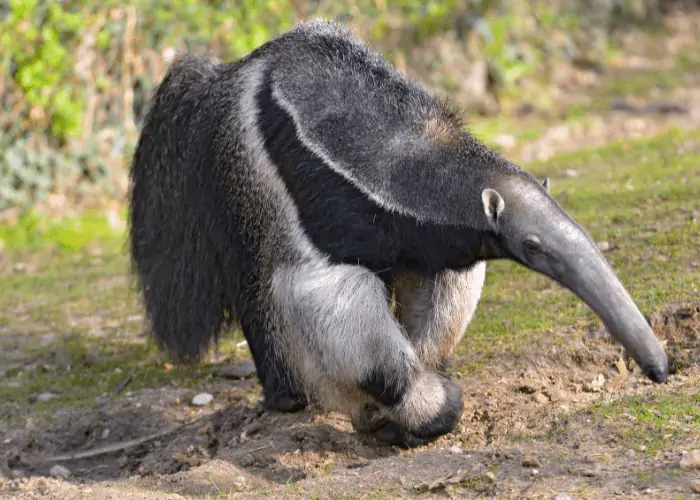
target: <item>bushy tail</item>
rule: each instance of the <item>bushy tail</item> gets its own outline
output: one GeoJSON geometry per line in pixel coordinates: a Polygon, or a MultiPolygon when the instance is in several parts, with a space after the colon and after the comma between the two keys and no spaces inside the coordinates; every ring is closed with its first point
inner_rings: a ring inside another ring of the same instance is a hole
{"type": "Polygon", "coordinates": [[[180,362],[196,360],[212,341],[216,341],[227,318],[224,281],[211,235],[207,233],[213,215],[205,212],[204,205],[213,194],[206,186],[213,181],[207,176],[212,170],[212,142],[217,124],[217,113],[206,97],[208,89],[219,71],[217,64],[191,54],[180,58],[171,66],[151,100],[131,166],[130,212],[129,217],[130,257],[145,304],[145,309],[152,336],[175,360],[180,362]]]}

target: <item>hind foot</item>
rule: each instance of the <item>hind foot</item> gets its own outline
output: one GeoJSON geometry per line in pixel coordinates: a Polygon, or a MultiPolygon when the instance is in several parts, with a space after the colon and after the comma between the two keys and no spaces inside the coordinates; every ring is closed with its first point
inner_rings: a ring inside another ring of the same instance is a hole
{"type": "Polygon", "coordinates": [[[270,377],[264,385],[263,394],[263,406],[265,410],[272,411],[277,411],[289,413],[302,410],[308,405],[308,401],[304,393],[289,381],[283,381],[276,377],[270,377]]]}
{"type": "Polygon", "coordinates": [[[264,395],[263,406],[267,411],[276,411],[290,413],[303,410],[308,404],[306,397],[302,395],[294,393],[284,393],[280,394],[276,393],[271,395],[264,395]]]}

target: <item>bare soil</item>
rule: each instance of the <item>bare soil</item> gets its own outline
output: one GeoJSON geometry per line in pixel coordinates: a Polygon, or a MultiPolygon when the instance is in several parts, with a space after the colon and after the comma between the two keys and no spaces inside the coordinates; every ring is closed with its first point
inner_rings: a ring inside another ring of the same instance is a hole
{"type": "Polygon", "coordinates": [[[6,479],[0,480],[0,497],[91,498],[167,498],[166,492],[192,498],[207,496],[332,497],[379,497],[438,496],[520,498],[552,498],[556,493],[588,498],[631,497],[644,493],[660,498],[688,497],[693,476],[678,467],[682,452],[698,446],[697,420],[685,422],[694,428],[652,454],[628,446],[620,436],[631,421],[623,416],[599,421],[586,410],[594,401],[609,401],[632,395],[669,394],[682,390],[697,394],[700,387],[700,303],[669,306],[649,317],[656,334],[667,343],[674,373],[666,384],[654,386],[621,355],[621,348],[610,341],[602,327],[579,333],[563,330],[539,337],[517,358],[504,353],[492,360],[487,370],[467,377],[457,373],[466,395],[465,410],[458,431],[426,447],[405,451],[378,444],[373,438],[355,433],[345,417],[311,408],[295,414],[264,413],[258,402],[244,399],[252,390],[253,380],[214,380],[210,387],[216,403],[200,409],[190,406],[191,389],[142,390],[115,401],[104,403],[98,411],[64,410],[43,424],[18,425],[0,445],[0,459],[6,479]],[[194,424],[142,444],[87,458],[56,460],[47,459],[152,435],[195,420],[194,424]],[[50,468],[58,463],[72,472],[67,480],[50,478],[50,468]]]}

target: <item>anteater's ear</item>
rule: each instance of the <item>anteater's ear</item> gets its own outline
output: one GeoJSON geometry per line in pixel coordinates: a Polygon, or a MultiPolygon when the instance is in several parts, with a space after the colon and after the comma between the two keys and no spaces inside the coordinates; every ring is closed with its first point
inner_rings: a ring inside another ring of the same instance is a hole
{"type": "Polygon", "coordinates": [[[501,195],[496,190],[489,188],[483,190],[481,195],[485,214],[487,218],[494,228],[495,229],[498,225],[499,218],[505,207],[505,203],[501,195]]]}
{"type": "Polygon", "coordinates": [[[543,182],[543,187],[548,191],[546,192],[550,192],[550,181],[549,177],[546,177],[543,182]]]}

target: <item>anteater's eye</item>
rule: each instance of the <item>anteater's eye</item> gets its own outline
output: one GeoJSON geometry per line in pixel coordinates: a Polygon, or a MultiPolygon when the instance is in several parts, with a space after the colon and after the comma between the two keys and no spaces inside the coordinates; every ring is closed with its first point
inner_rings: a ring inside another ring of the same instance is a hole
{"type": "Polygon", "coordinates": [[[525,251],[529,253],[535,253],[539,251],[541,247],[540,239],[535,236],[529,236],[524,240],[523,245],[525,251]]]}

